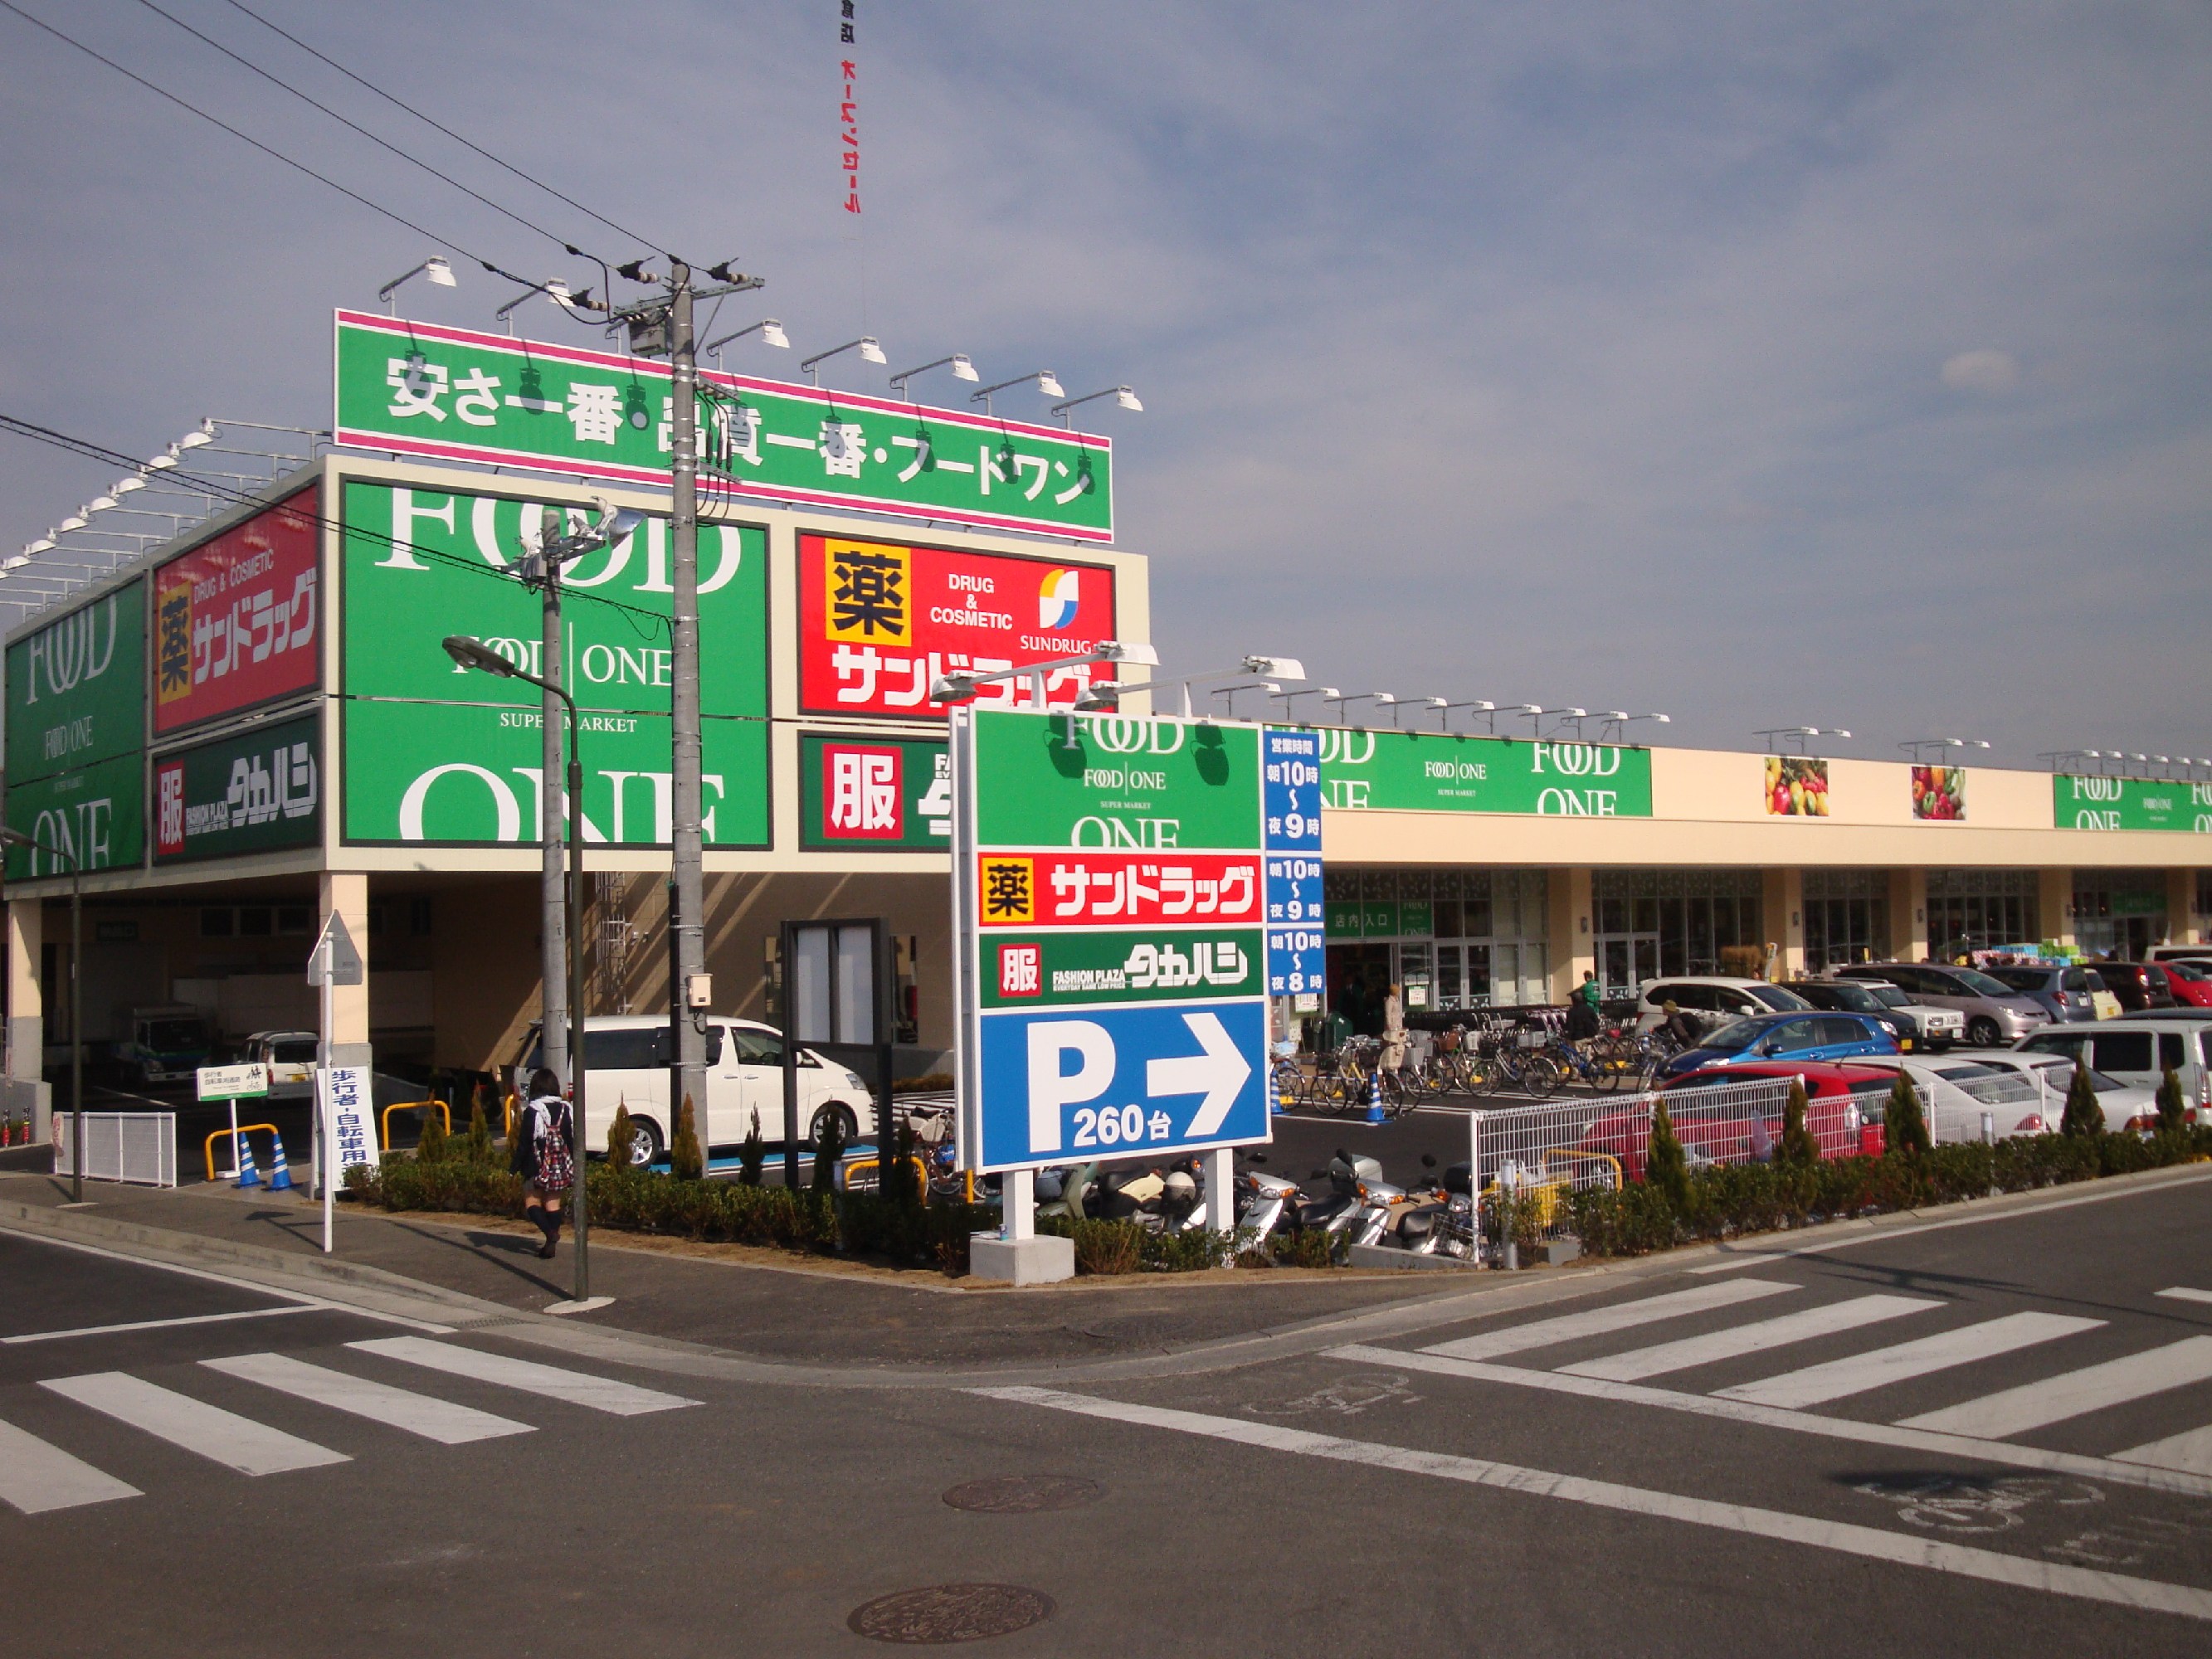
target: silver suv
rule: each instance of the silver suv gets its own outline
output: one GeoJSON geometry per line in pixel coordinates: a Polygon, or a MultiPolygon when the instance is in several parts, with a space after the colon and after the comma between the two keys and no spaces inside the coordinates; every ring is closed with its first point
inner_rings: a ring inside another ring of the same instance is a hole
{"type": "Polygon", "coordinates": [[[1837,977],[1887,981],[1904,990],[1917,1003],[1955,1009],[1966,1018],[1966,1041],[1977,1047],[2002,1047],[2051,1023],[2049,1013],[2037,1003],[1985,974],[1972,969],[1927,964],[1889,963],[1852,965],[1838,970],[1837,977]]]}

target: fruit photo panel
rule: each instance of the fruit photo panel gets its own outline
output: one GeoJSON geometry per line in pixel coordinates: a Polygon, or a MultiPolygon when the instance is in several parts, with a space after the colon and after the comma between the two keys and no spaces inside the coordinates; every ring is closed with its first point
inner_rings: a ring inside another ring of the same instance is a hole
{"type": "Polygon", "coordinates": [[[1765,798],[1767,814],[1779,816],[1828,817],[1828,764],[1826,759],[1770,756],[1765,761],[1765,798]]]}

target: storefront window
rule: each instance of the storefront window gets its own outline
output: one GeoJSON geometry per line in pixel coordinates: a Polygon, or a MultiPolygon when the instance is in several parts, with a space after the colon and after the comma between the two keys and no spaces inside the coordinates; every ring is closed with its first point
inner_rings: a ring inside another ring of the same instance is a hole
{"type": "Polygon", "coordinates": [[[1632,998],[1645,983],[1662,975],[1709,975],[1723,972],[1722,951],[1759,946],[1761,872],[1754,869],[1601,871],[1593,873],[1594,947],[1601,981],[1607,998],[1632,998]]]}
{"type": "Polygon", "coordinates": [[[1403,986],[1408,1014],[1548,1001],[1547,886],[1545,872],[1448,869],[1330,869],[1324,875],[1329,935],[1330,1000],[1360,1030],[1379,1030],[1382,999],[1393,981],[1403,986]]]}
{"type": "Polygon", "coordinates": [[[2166,938],[2166,890],[2163,871],[2082,869],[2074,872],[2072,919],[2075,944],[2087,953],[2138,960],[2152,945],[2166,938]]]}
{"type": "Polygon", "coordinates": [[[1889,951],[1887,872],[1881,870],[1808,870],[1802,876],[1802,893],[1805,960],[1808,970],[1888,958],[1889,951]]]}
{"type": "Polygon", "coordinates": [[[2033,870],[1929,870],[1927,874],[1927,934],[1930,957],[1940,962],[1954,962],[1974,951],[2035,942],[2040,938],[2038,898],[2039,874],[2033,870]]]}

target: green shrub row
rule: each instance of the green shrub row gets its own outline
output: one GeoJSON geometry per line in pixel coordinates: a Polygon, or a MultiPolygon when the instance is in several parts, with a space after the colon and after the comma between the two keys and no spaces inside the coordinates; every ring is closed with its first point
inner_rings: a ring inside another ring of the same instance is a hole
{"type": "Polygon", "coordinates": [[[2001,1192],[2026,1191],[2212,1158],[2212,1127],[2142,1136],[2127,1133],[2036,1135],[1982,1144],[1938,1145],[1924,1152],[1823,1160],[1710,1166],[1682,1171],[1672,1194],[1656,1180],[1631,1184],[1620,1191],[1591,1189],[1573,1194],[1567,1224],[1591,1255],[1638,1255],[1687,1243],[1798,1227],[1878,1212],[1912,1209],[2001,1192]]]}

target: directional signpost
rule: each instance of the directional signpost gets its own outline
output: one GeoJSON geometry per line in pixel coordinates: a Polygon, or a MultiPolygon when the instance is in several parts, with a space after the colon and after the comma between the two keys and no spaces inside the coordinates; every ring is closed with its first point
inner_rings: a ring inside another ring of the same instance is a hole
{"type": "Polygon", "coordinates": [[[308,963],[307,981],[320,991],[320,1028],[316,1086],[317,1124],[314,1179],[320,1188],[323,1204],[323,1251],[330,1255],[333,1248],[335,1188],[348,1163],[370,1162],[374,1142],[372,1074],[366,1066],[336,1066],[333,1062],[333,988],[359,985],[365,981],[365,965],[339,911],[332,909],[315,944],[308,963]]]}
{"type": "Polygon", "coordinates": [[[197,1069],[197,1096],[202,1103],[218,1101],[228,1102],[234,1181],[244,1174],[244,1155],[239,1130],[237,1103],[240,1098],[265,1097],[269,1090],[268,1066],[257,1061],[224,1066],[201,1066],[197,1069]]]}
{"type": "Polygon", "coordinates": [[[1256,726],[1164,718],[962,709],[952,720],[956,960],[960,1017],[960,1149],[963,1168],[1005,1173],[1005,1225],[998,1239],[977,1238],[970,1253],[979,1275],[1030,1282],[1073,1273],[1065,1241],[1034,1237],[1033,1173],[1039,1167],[1110,1158],[1206,1156],[1209,1218],[1225,1231],[1233,1223],[1231,1149],[1268,1139],[1261,732],[1256,726]]]}

